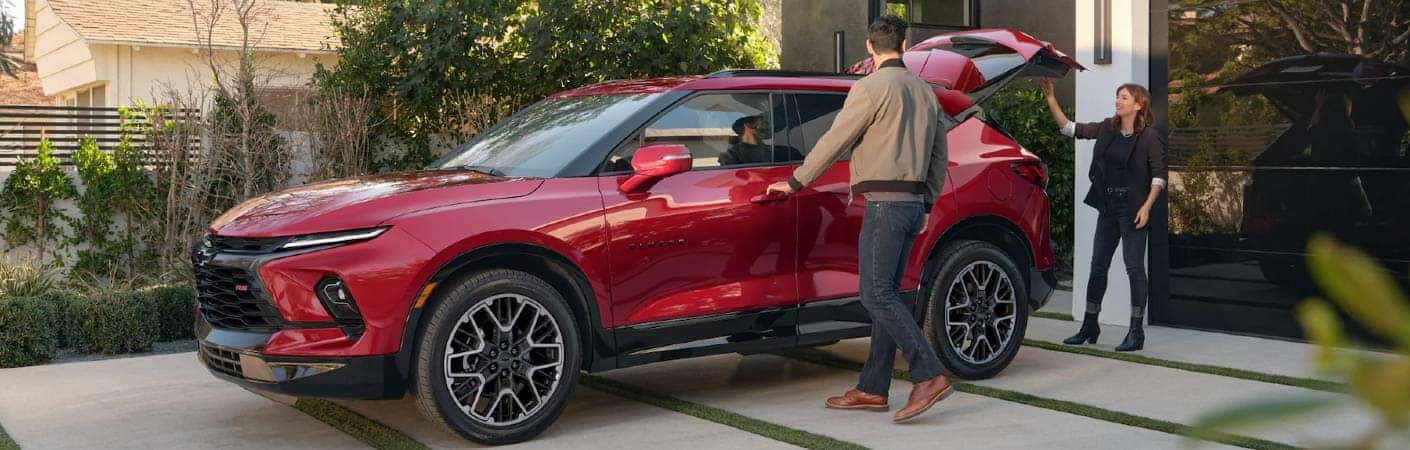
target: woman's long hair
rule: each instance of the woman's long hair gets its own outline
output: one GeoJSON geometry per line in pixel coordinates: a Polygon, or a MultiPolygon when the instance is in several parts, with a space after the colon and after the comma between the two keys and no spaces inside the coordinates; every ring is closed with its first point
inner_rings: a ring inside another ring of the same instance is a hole
{"type": "MultiPolygon", "coordinates": [[[[1154,122],[1151,110],[1151,95],[1145,87],[1139,84],[1133,83],[1129,83],[1120,85],[1116,91],[1118,95],[1122,90],[1126,90],[1133,98],[1140,108],[1135,116],[1133,129],[1135,133],[1139,133],[1145,128],[1154,122]]],[[[1109,120],[1119,131],[1122,125],[1121,118],[1119,115],[1115,115],[1109,120]]]]}

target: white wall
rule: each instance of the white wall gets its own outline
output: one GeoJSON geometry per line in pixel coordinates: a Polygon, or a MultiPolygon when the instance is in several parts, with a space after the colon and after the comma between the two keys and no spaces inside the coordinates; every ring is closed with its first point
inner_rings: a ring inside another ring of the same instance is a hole
{"type": "MultiPolygon", "coordinates": [[[[1076,1],[1076,58],[1089,69],[1076,74],[1075,120],[1082,122],[1098,121],[1113,114],[1115,90],[1120,84],[1132,82],[1149,85],[1149,75],[1149,2],[1142,0],[1112,0],[1112,63],[1105,65],[1094,64],[1096,26],[1095,1],[1076,1]]],[[[1094,233],[1097,216],[1096,210],[1080,202],[1091,186],[1087,176],[1093,153],[1093,141],[1077,141],[1076,170],[1074,270],[1072,314],[1079,319],[1085,312],[1094,233]]],[[[1121,255],[1123,249],[1117,248],[1108,275],[1108,283],[1099,320],[1104,323],[1125,325],[1129,323],[1130,311],[1129,282],[1121,255]]]]}
{"type": "MultiPolygon", "coordinates": [[[[203,55],[188,48],[138,47],[123,45],[94,45],[94,52],[98,61],[98,78],[108,82],[106,105],[111,106],[126,106],[142,101],[150,104],[162,95],[167,86],[186,92],[195,92],[209,88],[212,82],[211,68],[203,55]]],[[[306,54],[302,57],[295,53],[256,53],[257,84],[262,87],[299,87],[308,85],[318,62],[330,67],[337,65],[338,57],[331,54],[306,54]]],[[[217,52],[217,63],[222,71],[233,70],[236,56],[235,52],[217,52]]]]}
{"type": "Polygon", "coordinates": [[[96,62],[88,46],[84,44],[75,31],[60,20],[47,3],[40,0],[36,7],[35,60],[44,95],[54,96],[61,93],[90,85],[96,80],[96,62]]]}

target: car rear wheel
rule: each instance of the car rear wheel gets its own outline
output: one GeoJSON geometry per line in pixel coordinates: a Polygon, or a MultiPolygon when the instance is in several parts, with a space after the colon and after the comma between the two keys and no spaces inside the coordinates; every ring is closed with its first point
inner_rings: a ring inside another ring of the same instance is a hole
{"type": "Polygon", "coordinates": [[[460,278],[430,310],[428,322],[419,337],[415,376],[415,394],[420,408],[427,417],[449,430],[477,443],[496,445],[526,441],[544,431],[559,416],[578,377],[581,362],[578,329],[563,297],[545,281],[525,272],[509,270],[488,270],[460,278]]]}
{"type": "Polygon", "coordinates": [[[967,379],[990,378],[1002,371],[1014,358],[1025,335],[1028,312],[1026,285],[1011,257],[994,244],[978,241],[959,241],[947,245],[941,250],[939,268],[933,281],[928,287],[929,296],[924,331],[942,362],[956,376],[967,379]]]}

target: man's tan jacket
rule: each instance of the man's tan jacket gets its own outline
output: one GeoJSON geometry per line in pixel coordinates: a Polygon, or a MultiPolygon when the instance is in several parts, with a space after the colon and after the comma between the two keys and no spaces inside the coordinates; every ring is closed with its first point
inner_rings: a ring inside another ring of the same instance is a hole
{"type": "Polygon", "coordinates": [[[832,126],[819,140],[789,181],[796,193],[814,181],[848,150],[852,150],[850,165],[850,186],[853,194],[869,192],[898,192],[923,194],[926,204],[933,204],[939,197],[946,173],[947,157],[946,131],[941,121],[941,111],[933,87],[906,69],[899,58],[884,63],[874,72],[854,84],[832,126]]]}

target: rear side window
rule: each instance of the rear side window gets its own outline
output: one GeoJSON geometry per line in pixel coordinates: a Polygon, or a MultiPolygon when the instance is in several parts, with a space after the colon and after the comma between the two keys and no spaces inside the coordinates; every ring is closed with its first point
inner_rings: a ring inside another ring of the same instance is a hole
{"type": "MultiPolygon", "coordinates": [[[[801,161],[811,150],[830,127],[843,106],[846,96],[842,94],[824,93],[799,93],[793,95],[796,106],[797,116],[790,119],[789,130],[790,134],[795,142],[799,143],[800,151],[794,155],[795,161],[801,161]]],[[[850,160],[850,151],[841,158],[841,160],[850,160]]]]}

